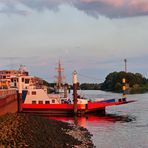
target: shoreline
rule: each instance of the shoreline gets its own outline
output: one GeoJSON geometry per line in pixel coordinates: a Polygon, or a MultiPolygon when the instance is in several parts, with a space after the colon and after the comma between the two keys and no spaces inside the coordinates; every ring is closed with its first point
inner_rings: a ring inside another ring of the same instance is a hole
{"type": "Polygon", "coordinates": [[[5,147],[28,148],[58,148],[93,148],[95,147],[92,142],[91,137],[92,136],[88,131],[88,130],[82,127],[72,125],[72,124],[67,123],[59,121],[48,119],[42,117],[21,113],[10,113],[0,117],[0,147],[5,148],[5,147]]]}

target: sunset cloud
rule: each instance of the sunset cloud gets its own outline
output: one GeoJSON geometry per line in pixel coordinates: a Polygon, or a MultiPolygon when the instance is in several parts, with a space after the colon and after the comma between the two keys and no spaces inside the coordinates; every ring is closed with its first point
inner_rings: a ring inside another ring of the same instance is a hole
{"type": "Polygon", "coordinates": [[[130,17],[146,15],[148,15],[148,1],[146,0],[112,0],[79,0],[81,1],[76,1],[72,4],[76,5],[74,6],[80,10],[82,10],[88,14],[97,17],[100,15],[102,15],[111,18],[115,18],[130,17]]]}
{"type": "Polygon", "coordinates": [[[81,11],[83,11],[87,14],[95,17],[99,17],[99,15],[102,15],[111,18],[130,17],[137,16],[148,15],[148,1],[146,0],[12,0],[14,1],[6,0],[0,0],[0,6],[3,5],[4,6],[5,4],[5,8],[2,8],[0,7],[0,12],[3,13],[17,13],[21,15],[25,15],[28,13],[27,11],[18,9],[17,7],[18,3],[20,5],[24,5],[24,6],[34,10],[41,11],[47,9],[55,11],[59,10],[59,6],[64,5],[66,4],[74,7],[81,11]]]}

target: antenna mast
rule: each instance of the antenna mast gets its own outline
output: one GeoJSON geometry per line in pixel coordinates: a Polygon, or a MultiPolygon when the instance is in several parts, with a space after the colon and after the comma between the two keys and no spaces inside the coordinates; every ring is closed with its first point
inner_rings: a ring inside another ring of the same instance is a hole
{"type": "Polygon", "coordinates": [[[124,59],[125,65],[125,71],[127,74],[127,59],[124,59]]]}

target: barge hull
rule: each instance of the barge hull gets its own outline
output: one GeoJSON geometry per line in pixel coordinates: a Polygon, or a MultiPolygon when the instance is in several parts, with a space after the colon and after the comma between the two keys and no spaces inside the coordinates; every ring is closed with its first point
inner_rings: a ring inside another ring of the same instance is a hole
{"type": "MultiPolygon", "coordinates": [[[[27,113],[39,114],[54,115],[72,115],[74,113],[73,104],[22,104],[22,112],[27,113]]],[[[78,104],[78,114],[82,115],[85,114],[94,112],[100,114],[105,113],[105,108],[108,106],[119,105],[129,103],[132,101],[128,102],[127,101],[125,102],[88,102],[88,104],[78,104]]]]}

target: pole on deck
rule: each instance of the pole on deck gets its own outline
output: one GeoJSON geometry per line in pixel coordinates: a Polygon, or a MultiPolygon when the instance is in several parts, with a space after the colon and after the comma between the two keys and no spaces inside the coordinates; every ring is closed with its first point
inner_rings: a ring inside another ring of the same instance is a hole
{"type": "Polygon", "coordinates": [[[78,111],[77,106],[77,100],[78,102],[77,98],[78,94],[77,93],[78,86],[77,73],[75,70],[73,73],[73,95],[74,109],[73,107],[74,111],[75,116],[76,115],[78,111]]]}
{"type": "Polygon", "coordinates": [[[22,97],[22,79],[19,75],[18,80],[18,113],[22,112],[21,111],[21,107],[22,97]]]}
{"type": "Polygon", "coordinates": [[[68,84],[64,84],[64,98],[67,98],[68,96],[68,84]]]}
{"type": "Polygon", "coordinates": [[[122,97],[125,98],[126,98],[126,79],[124,77],[122,80],[123,86],[122,87],[123,93],[122,97]]]}

